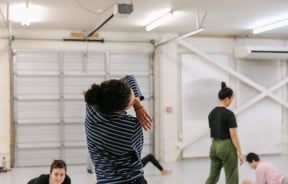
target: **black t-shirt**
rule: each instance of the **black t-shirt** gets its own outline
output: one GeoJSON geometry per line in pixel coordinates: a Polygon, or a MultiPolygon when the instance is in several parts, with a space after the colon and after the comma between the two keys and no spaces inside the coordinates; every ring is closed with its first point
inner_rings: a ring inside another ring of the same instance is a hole
{"type": "Polygon", "coordinates": [[[212,138],[221,139],[228,139],[232,138],[230,137],[229,128],[236,128],[237,126],[236,118],[235,117],[233,112],[228,109],[227,109],[224,107],[215,107],[209,114],[208,119],[209,121],[210,135],[212,138]]]}
{"type": "MultiPolygon", "coordinates": [[[[39,176],[39,177],[31,179],[28,183],[29,184],[49,184],[49,174],[43,174],[39,176]]],[[[65,178],[62,184],[71,184],[71,180],[69,176],[66,174],[65,178]]]]}

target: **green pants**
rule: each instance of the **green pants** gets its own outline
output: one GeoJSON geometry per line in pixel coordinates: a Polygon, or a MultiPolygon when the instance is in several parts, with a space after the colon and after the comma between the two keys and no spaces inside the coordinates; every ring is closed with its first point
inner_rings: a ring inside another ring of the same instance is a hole
{"type": "Polygon", "coordinates": [[[222,167],[224,168],[226,180],[226,184],[238,184],[239,180],[238,171],[238,162],[237,153],[235,148],[231,140],[232,139],[227,139],[223,140],[219,139],[214,139],[210,148],[210,158],[211,162],[210,169],[210,173],[208,178],[205,184],[215,184],[219,181],[220,174],[222,167]]]}

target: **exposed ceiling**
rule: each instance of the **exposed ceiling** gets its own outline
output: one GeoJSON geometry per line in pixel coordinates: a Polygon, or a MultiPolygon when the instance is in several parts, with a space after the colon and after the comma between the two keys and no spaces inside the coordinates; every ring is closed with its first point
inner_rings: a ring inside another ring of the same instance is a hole
{"type": "MultiPolygon", "coordinates": [[[[1,0],[0,5],[3,15],[6,16],[6,12],[7,3],[9,2],[11,13],[15,13],[12,6],[18,3],[28,2],[31,5],[36,5],[42,8],[41,11],[42,16],[38,22],[32,22],[30,26],[21,26],[19,22],[12,22],[12,29],[38,30],[62,30],[81,31],[86,32],[93,29],[113,13],[113,4],[118,3],[132,3],[134,7],[134,11],[130,15],[124,16],[115,16],[102,27],[99,31],[132,32],[145,32],[145,26],[148,22],[148,19],[152,20],[160,10],[171,8],[174,12],[173,19],[164,25],[151,31],[153,33],[175,33],[184,34],[195,30],[197,26],[196,21],[198,12],[200,23],[203,19],[203,25],[206,29],[198,35],[221,36],[252,36],[251,27],[256,23],[268,18],[288,14],[288,0],[243,0],[239,1],[233,0],[144,0],[117,0],[45,0],[1,0]],[[206,11],[207,17],[203,16],[206,11]],[[99,13],[104,10],[106,11],[99,13]]],[[[281,37],[288,38],[288,26],[283,28],[256,35],[263,37],[281,37]]],[[[5,29],[5,25],[2,16],[0,18],[0,27],[5,29]]]]}

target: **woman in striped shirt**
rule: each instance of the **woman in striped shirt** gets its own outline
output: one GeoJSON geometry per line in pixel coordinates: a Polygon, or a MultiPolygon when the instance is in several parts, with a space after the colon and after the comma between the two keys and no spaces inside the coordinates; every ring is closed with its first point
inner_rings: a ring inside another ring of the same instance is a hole
{"type": "Polygon", "coordinates": [[[152,124],[152,119],[148,114],[139,101],[144,99],[142,94],[134,77],[130,75],[118,80],[114,79],[102,82],[101,84],[94,84],[85,92],[86,110],[86,114],[85,125],[87,142],[89,153],[95,167],[95,171],[97,178],[97,184],[145,184],[147,183],[143,176],[143,170],[141,160],[141,154],[143,146],[143,136],[142,127],[146,130],[150,129],[152,124]],[[125,112],[133,105],[137,117],[133,117],[125,112]]]}

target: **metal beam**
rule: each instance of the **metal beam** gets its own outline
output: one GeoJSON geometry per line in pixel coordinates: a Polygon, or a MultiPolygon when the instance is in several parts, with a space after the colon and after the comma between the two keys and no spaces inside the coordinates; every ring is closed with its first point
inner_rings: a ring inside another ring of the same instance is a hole
{"type": "Polygon", "coordinates": [[[255,104],[267,96],[268,96],[273,99],[277,102],[279,103],[286,108],[288,108],[288,103],[283,101],[282,99],[276,98],[273,96],[275,95],[269,96],[274,93],[272,93],[272,92],[278,89],[288,83],[288,77],[286,77],[286,78],[282,80],[273,86],[268,89],[264,91],[263,91],[259,94],[249,101],[242,105],[238,108],[234,110],[235,114],[239,114],[241,112],[245,110],[251,106],[255,104]]]}
{"type": "Polygon", "coordinates": [[[101,23],[95,27],[92,31],[87,32],[85,38],[86,36],[86,40],[87,39],[100,29],[102,27],[110,20],[114,17],[114,14],[111,14],[110,16],[101,23]]]}
{"type": "MultiPolygon", "coordinates": [[[[228,73],[238,79],[242,81],[248,85],[254,88],[260,92],[267,93],[267,97],[268,96],[275,101],[279,103],[283,106],[287,108],[288,108],[288,103],[284,102],[280,99],[274,94],[266,88],[260,85],[249,78],[240,73],[239,73],[233,69],[229,68],[231,67],[224,66],[216,62],[212,59],[211,60],[210,56],[198,49],[192,46],[189,42],[181,40],[179,40],[178,43],[188,49],[195,53],[199,56],[215,66],[224,71],[228,73]]],[[[284,81],[284,85],[286,83],[288,83],[284,81]]]]}
{"type": "Polygon", "coordinates": [[[196,29],[188,33],[180,35],[181,36],[177,36],[166,41],[160,42],[161,43],[156,43],[155,46],[156,48],[167,44],[174,41],[178,41],[188,37],[196,34],[201,32],[205,30],[205,28],[203,26],[204,21],[207,15],[207,12],[204,12],[204,14],[202,18],[200,25],[199,23],[200,19],[199,18],[199,12],[198,10],[196,15],[195,19],[196,17],[195,23],[196,21],[196,29]]]}
{"type": "MultiPolygon", "coordinates": [[[[284,107],[288,109],[288,103],[284,101],[274,94],[272,92],[278,89],[288,83],[288,77],[285,78],[276,84],[269,88],[268,89],[264,87],[253,81],[247,77],[230,68],[231,67],[224,66],[216,62],[212,59],[205,53],[198,49],[194,47],[187,41],[182,40],[178,40],[178,43],[183,46],[210,63],[231,75],[247,84],[252,87],[261,92],[261,93],[243,105],[239,108],[235,110],[235,114],[238,114],[258,102],[262,99],[266,97],[269,97],[284,107]]],[[[188,146],[198,140],[202,137],[207,135],[208,133],[209,135],[209,128],[207,128],[198,133],[197,135],[189,138],[182,142],[178,142],[177,146],[180,150],[181,151],[188,146]]]]}
{"type": "Polygon", "coordinates": [[[204,28],[199,28],[191,32],[178,36],[177,36],[166,41],[164,41],[160,43],[155,44],[155,46],[156,48],[167,44],[171,42],[180,40],[196,34],[201,32],[205,30],[204,28]]]}

